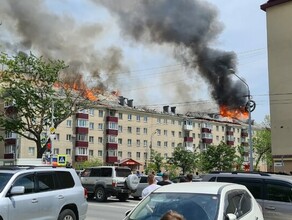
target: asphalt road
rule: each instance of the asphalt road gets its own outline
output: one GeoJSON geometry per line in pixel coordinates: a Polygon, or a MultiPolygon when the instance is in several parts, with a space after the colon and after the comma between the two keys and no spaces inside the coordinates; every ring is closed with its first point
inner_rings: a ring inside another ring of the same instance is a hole
{"type": "Polygon", "coordinates": [[[114,198],[109,198],[107,202],[100,203],[93,200],[88,200],[88,208],[86,220],[122,220],[125,216],[126,211],[127,211],[133,208],[139,201],[140,200],[136,200],[130,199],[125,202],[121,202],[118,200],[114,198]]]}

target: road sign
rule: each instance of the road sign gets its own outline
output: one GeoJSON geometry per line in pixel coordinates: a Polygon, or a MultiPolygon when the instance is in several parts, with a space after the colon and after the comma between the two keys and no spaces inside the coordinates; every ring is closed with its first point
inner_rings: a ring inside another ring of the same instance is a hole
{"type": "Polygon", "coordinates": [[[55,133],[55,128],[54,127],[50,127],[50,133],[53,134],[55,133]]]}
{"type": "Polygon", "coordinates": [[[67,155],[58,155],[58,165],[61,166],[66,166],[67,162],[67,155]]]}

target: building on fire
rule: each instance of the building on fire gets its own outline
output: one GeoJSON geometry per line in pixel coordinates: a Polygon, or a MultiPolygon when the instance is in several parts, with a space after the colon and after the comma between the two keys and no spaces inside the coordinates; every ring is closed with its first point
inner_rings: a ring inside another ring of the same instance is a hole
{"type": "MultiPolygon", "coordinates": [[[[113,165],[126,165],[136,169],[143,170],[150,157],[150,147],[166,158],[171,156],[173,151],[176,146],[181,146],[188,150],[200,152],[206,149],[210,144],[217,145],[222,141],[231,147],[244,146],[245,151],[244,164],[248,164],[249,160],[248,127],[247,123],[237,120],[220,116],[219,114],[214,114],[198,112],[190,112],[186,114],[177,114],[175,106],[165,106],[159,111],[152,110],[144,108],[138,108],[133,105],[133,101],[121,96],[114,101],[101,101],[96,105],[89,109],[81,111],[62,122],[54,131],[55,137],[50,146],[54,154],[66,155],[71,163],[83,161],[93,158],[99,158],[104,164],[113,165]]],[[[36,158],[37,153],[35,143],[28,140],[15,134],[11,133],[6,135],[3,150],[0,155],[5,161],[12,161],[18,158],[36,158]]],[[[260,169],[265,170],[265,166],[260,169]]]]}

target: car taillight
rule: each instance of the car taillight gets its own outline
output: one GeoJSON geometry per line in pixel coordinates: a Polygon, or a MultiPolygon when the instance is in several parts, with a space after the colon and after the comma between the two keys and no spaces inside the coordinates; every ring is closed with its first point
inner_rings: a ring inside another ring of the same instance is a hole
{"type": "Polygon", "coordinates": [[[84,189],[84,196],[87,200],[88,196],[88,191],[85,187],[84,189]]]}
{"type": "Polygon", "coordinates": [[[112,180],[112,185],[113,187],[117,187],[117,181],[116,180],[112,180]]]}

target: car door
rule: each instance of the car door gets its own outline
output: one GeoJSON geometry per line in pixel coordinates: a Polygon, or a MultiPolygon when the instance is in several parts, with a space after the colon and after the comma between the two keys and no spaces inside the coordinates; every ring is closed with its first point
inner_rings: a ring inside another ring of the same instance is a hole
{"type": "Polygon", "coordinates": [[[18,177],[13,184],[13,186],[24,186],[25,190],[24,194],[16,195],[11,196],[10,199],[8,211],[9,220],[14,220],[18,219],[27,220],[35,220],[40,219],[39,206],[39,202],[36,191],[35,182],[35,175],[33,174],[25,174],[18,177]]]}
{"type": "Polygon", "coordinates": [[[88,168],[83,171],[81,175],[81,180],[83,187],[85,187],[88,191],[88,193],[94,193],[94,188],[95,184],[98,180],[98,179],[101,175],[101,168],[88,168]]]}
{"type": "Polygon", "coordinates": [[[292,212],[292,185],[286,182],[279,181],[275,180],[265,180],[265,198],[263,208],[262,206],[265,220],[291,220],[292,212]]]}

